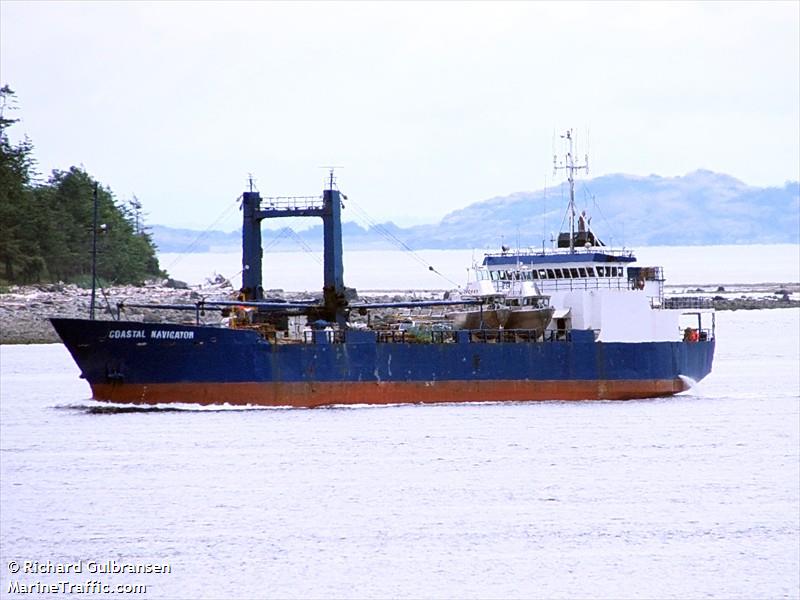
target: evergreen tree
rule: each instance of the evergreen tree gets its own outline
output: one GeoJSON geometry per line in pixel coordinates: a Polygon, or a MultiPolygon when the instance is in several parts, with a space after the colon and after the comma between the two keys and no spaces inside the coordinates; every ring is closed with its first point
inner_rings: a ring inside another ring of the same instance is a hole
{"type": "Polygon", "coordinates": [[[44,267],[44,261],[30,225],[32,199],[29,188],[30,179],[33,171],[32,144],[27,138],[15,146],[8,139],[7,129],[18,120],[7,117],[7,111],[14,110],[15,94],[6,84],[0,90],[0,268],[5,280],[38,278],[44,267]]]}
{"type": "Polygon", "coordinates": [[[94,189],[98,189],[98,275],[101,280],[122,284],[140,284],[149,278],[165,276],[159,267],[153,242],[142,223],[141,203],[134,197],[131,207],[117,203],[111,190],[98,184],[83,168],[73,167],[66,171],[54,170],[46,184],[32,184],[33,170],[32,145],[28,139],[14,146],[9,140],[6,129],[17,121],[4,116],[4,111],[12,107],[15,94],[7,85],[0,89],[0,279],[8,283],[27,283],[43,281],[59,281],[88,283],[91,273],[91,256],[94,208],[94,189]]]}

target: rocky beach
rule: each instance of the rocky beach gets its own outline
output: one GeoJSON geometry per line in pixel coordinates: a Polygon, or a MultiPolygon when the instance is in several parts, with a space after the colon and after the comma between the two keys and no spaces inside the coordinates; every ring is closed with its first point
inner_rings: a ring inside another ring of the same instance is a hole
{"type": "MultiPolygon", "coordinates": [[[[87,318],[89,314],[91,291],[74,285],[60,284],[44,284],[29,286],[10,286],[0,292],[0,344],[56,343],[60,342],[48,320],[49,317],[64,317],[87,318]]],[[[154,282],[140,287],[132,286],[113,287],[96,291],[95,314],[97,319],[112,319],[117,317],[118,304],[184,304],[193,305],[202,300],[234,300],[236,292],[230,282],[220,277],[202,285],[189,287],[179,282],[169,281],[154,282]]],[[[717,310],[743,310],[800,307],[800,284],[764,283],[766,284],[719,287],[721,286],[666,288],[667,296],[700,295],[711,298],[717,310]]],[[[153,320],[164,322],[194,322],[194,312],[153,310],[145,308],[128,307],[122,309],[121,318],[134,321],[153,320]]],[[[430,291],[373,291],[361,293],[364,300],[384,301],[441,298],[444,290],[430,291]]],[[[273,291],[267,291],[271,297],[281,297],[288,300],[320,296],[319,293],[273,291]]],[[[202,318],[207,323],[219,322],[220,317],[216,311],[208,311],[202,318]]]]}
{"type": "MultiPolygon", "coordinates": [[[[0,295],[0,344],[56,343],[60,341],[47,318],[54,317],[87,318],[90,312],[91,290],[64,284],[45,284],[30,286],[12,286],[0,295]]],[[[116,319],[119,302],[135,304],[194,304],[202,299],[217,300],[233,298],[233,291],[228,281],[190,288],[179,283],[159,282],[140,286],[123,286],[97,290],[95,301],[95,319],[116,319]]],[[[138,308],[125,308],[121,314],[122,319],[140,321],[146,318],[168,322],[181,322],[187,318],[187,313],[178,311],[156,311],[138,308]]]]}

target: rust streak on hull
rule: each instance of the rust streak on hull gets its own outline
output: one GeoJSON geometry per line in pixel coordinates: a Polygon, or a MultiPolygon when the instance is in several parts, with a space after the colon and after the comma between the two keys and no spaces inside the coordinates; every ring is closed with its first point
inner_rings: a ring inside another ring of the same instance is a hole
{"type": "Polygon", "coordinates": [[[560,381],[492,381],[378,382],[248,383],[92,384],[93,399],[110,402],[140,404],[187,403],[207,405],[218,404],[309,408],[340,404],[392,404],[465,402],[578,400],[622,400],[673,395],[688,388],[680,378],[660,380],[560,381]]]}

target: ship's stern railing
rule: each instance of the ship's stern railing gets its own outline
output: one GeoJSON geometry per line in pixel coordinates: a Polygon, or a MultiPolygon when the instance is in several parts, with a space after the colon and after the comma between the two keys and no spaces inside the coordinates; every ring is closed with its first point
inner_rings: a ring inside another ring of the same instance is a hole
{"type": "Polygon", "coordinates": [[[702,298],[703,302],[699,302],[695,307],[684,306],[689,302],[682,303],[679,328],[679,332],[684,342],[691,342],[708,341],[715,338],[716,322],[716,314],[711,305],[710,299],[702,298]]]}
{"type": "Polygon", "coordinates": [[[715,338],[716,316],[712,298],[697,296],[674,296],[676,297],[651,298],[651,308],[658,310],[671,310],[680,311],[680,319],[679,334],[685,342],[707,341],[715,338]]]}

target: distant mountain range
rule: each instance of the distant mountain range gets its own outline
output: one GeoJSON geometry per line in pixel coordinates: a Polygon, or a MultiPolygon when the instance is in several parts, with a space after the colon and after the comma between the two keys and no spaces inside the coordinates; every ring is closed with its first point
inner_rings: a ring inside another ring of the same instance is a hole
{"type": "MultiPolygon", "coordinates": [[[[637,176],[614,174],[576,182],[576,207],[591,216],[591,229],[603,242],[617,246],[744,244],[749,243],[800,243],[800,182],[787,182],[781,187],[751,187],[730,176],[700,169],[681,177],[637,176]]],[[[446,215],[439,223],[401,228],[390,222],[365,228],[353,222],[343,222],[343,241],[346,249],[384,248],[396,249],[403,244],[414,249],[448,249],[497,248],[501,245],[541,247],[543,238],[548,246],[553,235],[570,229],[566,214],[569,191],[566,183],[554,188],[530,192],[519,192],[474,203],[446,215]]],[[[152,229],[153,239],[161,252],[199,252],[235,250],[239,248],[241,232],[199,231],[154,225],[152,229]]],[[[322,248],[322,224],[297,232],[287,230],[265,231],[263,244],[273,250],[297,250],[304,245],[322,248]]]]}

